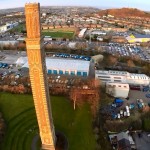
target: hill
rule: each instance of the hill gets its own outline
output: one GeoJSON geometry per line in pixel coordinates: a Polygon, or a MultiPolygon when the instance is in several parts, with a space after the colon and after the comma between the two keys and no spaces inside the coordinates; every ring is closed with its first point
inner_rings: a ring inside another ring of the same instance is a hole
{"type": "Polygon", "coordinates": [[[117,17],[122,17],[126,18],[131,17],[140,17],[144,18],[142,17],[146,18],[150,18],[150,14],[146,12],[139,10],[135,8],[123,8],[119,9],[108,9],[99,11],[98,14],[101,16],[107,15],[111,15],[117,17]]]}

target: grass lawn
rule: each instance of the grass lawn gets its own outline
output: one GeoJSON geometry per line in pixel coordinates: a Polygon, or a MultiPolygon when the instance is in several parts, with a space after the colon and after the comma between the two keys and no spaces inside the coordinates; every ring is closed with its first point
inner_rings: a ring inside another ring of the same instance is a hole
{"type": "Polygon", "coordinates": [[[56,31],[65,32],[76,32],[77,29],[74,27],[65,27],[61,28],[54,28],[41,30],[44,32],[53,31],[58,32],[56,31]]]}
{"type": "Polygon", "coordinates": [[[74,35],[74,32],[72,31],[49,31],[45,30],[47,31],[42,31],[42,34],[45,36],[51,36],[53,38],[65,38],[72,39],[74,35]]]}
{"type": "Polygon", "coordinates": [[[23,23],[20,24],[12,29],[10,30],[13,32],[22,32],[20,31],[25,30],[26,26],[25,28],[25,24],[21,24],[23,23]]]}
{"type": "MultiPolygon", "coordinates": [[[[32,138],[38,133],[38,127],[34,109],[33,100],[31,95],[23,95],[4,93],[0,93],[0,110],[3,114],[7,124],[7,130],[5,138],[3,142],[0,146],[0,150],[30,150],[32,138]]],[[[54,119],[55,129],[60,131],[64,133],[68,139],[69,143],[69,150],[77,150],[80,146],[80,150],[94,150],[96,145],[96,143],[93,132],[92,131],[91,123],[92,117],[91,115],[89,106],[86,104],[80,108],[76,109],[76,111],[74,111],[71,103],[64,97],[55,96],[51,97],[52,101],[53,117],[54,119]]]]}

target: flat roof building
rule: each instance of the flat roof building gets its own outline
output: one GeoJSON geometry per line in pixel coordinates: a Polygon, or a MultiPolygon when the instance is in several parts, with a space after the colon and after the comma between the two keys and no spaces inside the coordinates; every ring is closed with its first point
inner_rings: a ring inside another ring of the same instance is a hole
{"type": "Polygon", "coordinates": [[[85,29],[82,29],[79,33],[78,37],[83,38],[84,35],[87,30],[87,28],[83,28],[85,29]]]}
{"type": "Polygon", "coordinates": [[[108,70],[110,71],[102,70],[96,70],[95,73],[95,77],[96,79],[100,79],[101,81],[101,82],[105,83],[110,82],[122,83],[126,83],[130,85],[149,85],[150,83],[150,79],[147,75],[143,74],[137,74],[131,73],[124,71],[120,71],[108,70]]]}
{"type": "Polygon", "coordinates": [[[129,84],[123,83],[116,83],[112,82],[114,83],[108,82],[106,84],[106,93],[109,94],[114,97],[118,97],[127,98],[129,93],[129,84]]]}
{"type": "MultiPolygon", "coordinates": [[[[89,61],[80,60],[68,59],[62,59],[54,58],[50,57],[52,58],[46,58],[46,65],[48,74],[52,74],[69,75],[84,76],[85,77],[89,76],[90,69],[92,65],[90,64],[93,62],[89,61]]],[[[28,62],[26,62],[22,67],[22,68],[24,67],[28,68],[28,62]]]]}
{"type": "Polygon", "coordinates": [[[146,42],[150,41],[150,35],[149,34],[145,35],[147,34],[131,34],[130,36],[126,37],[127,41],[130,43],[135,43],[140,42],[138,43],[146,42]]]}
{"type": "Polygon", "coordinates": [[[15,27],[20,23],[16,22],[13,22],[15,23],[7,23],[1,26],[0,27],[0,33],[3,33],[15,27]]]}
{"type": "Polygon", "coordinates": [[[90,33],[93,35],[106,35],[106,32],[104,31],[98,30],[94,30],[90,33]]]}

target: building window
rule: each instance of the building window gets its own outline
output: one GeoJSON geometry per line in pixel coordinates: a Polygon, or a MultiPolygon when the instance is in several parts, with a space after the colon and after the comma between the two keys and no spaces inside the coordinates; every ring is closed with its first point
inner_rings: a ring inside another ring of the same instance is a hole
{"type": "Polygon", "coordinates": [[[71,71],[70,75],[75,75],[75,71],[71,71]]]}
{"type": "Polygon", "coordinates": [[[81,76],[81,72],[79,70],[77,73],[77,76],[81,76]]]}
{"type": "Polygon", "coordinates": [[[111,78],[108,76],[97,76],[100,78],[111,78]]]}
{"type": "Polygon", "coordinates": [[[114,79],[121,79],[121,77],[114,77],[114,79]]]}
{"type": "Polygon", "coordinates": [[[114,80],[114,82],[121,82],[121,80],[114,80]]]}
{"type": "Polygon", "coordinates": [[[52,74],[52,70],[48,70],[48,74],[52,74]]]}
{"type": "Polygon", "coordinates": [[[110,81],[110,79],[101,79],[99,80],[106,81],[110,81]]]}
{"type": "Polygon", "coordinates": [[[57,70],[53,70],[53,74],[57,74],[57,70]]]}
{"type": "Polygon", "coordinates": [[[62,76],[63,72],[62,70],[61,70],[59,70],[59,74],[61,74],[62,76]]]}
{"type": "Polygon", "coordinates": [[[83,72],[83,76],[86,77],[87,77],[87,72],[83,72]]]}
{"type": "Polygon", "coordinates": [[[69,71],[65,71],[65,75],[69,75],[69,71]]]}

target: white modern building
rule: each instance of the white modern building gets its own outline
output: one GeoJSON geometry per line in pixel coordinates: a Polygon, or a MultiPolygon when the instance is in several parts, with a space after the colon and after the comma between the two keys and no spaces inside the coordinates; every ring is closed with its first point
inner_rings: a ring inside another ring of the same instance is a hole
{"type": "MultiPolygon", "coordinates": [[[[50,57],[51,58],[46,58],[46,65],[48,74],[56,74],[54,75],[58,74],[61,75],[65,74],[63,75],[81,76],[85,77],[89,76],[90,71],[91,69],[89,68],[93,67],[92,62],[90,61],[79,60],[69,59],[54,58],[50,57]]],[[[24,68],[29,68],[28,66],[28,62],[26,62],[22,67],[22,68],[26,67],[24,68]]]]}
{"type": "Polygon", "coordinates": [[[93,35],[106,35],[106,32],[99,30],[94,30],[90,33],[93,35]]]}
{"type": "Polygon", "coordinates": [[[15,61],[16,66],[22,66],[26,63],[27,63],[28,60],[27,57],[19,57],[16,62],[15,61]]]}
{"type": "Polygon", "coordinates": [[[103,41],[103,38],[100,36],[98,36],[97,39],[99,41],[103,41]]]}
{"type": "Polygon", "coordinates": [[[144,34],[150,34],[150,30],[148,29],[144,29],[142,30],[146,33],[144,34]]]}
{"type": "Polygon", "coordinates": [[[16,22],[13,22],[15,23],[7,23],[4,25],[0,26],[0,33],[3,33],[15,27],[20,23],[16,22]]]}
{"type": "Polygon", "coordinates": [[[87,30],[87,28],[85,28],[81,30],[78,35],[79,38],[83,38],[85,33],[87,30]]]}
{"type": "Polygon", "coordinates": [[[137,74],[131,73],[124,71],[120,71],[108,70],[110,71],[102,70],[95,70],[95,77],[96,79],[100,79],[102,83],[112,82],[121,83],[126,83],[130,85],[149,85],[150,83],[150,79],[147,75],[143,74],[137,74]]]}
{"type": "Polygon", "coordinates": [[[76,42],[69,42],[68,47],[71,48],[75,48],[76,46],[76,42]]]}
{"type": "Polygon", "coordinates": [[[0,33],[6,32],[7,30],[7,26],[5,25],[1,25],[0,28],[0,33]]]}
{"type": "Polygon", "coordinates": [[[114,97],[118,97],[127,98],[129,93],[129,88],[130,90],[129,85],[130,84],[120,83],[116,83],[112,82],[114,83],[108,82],[106,84],[106,93],[114,97]]]}

